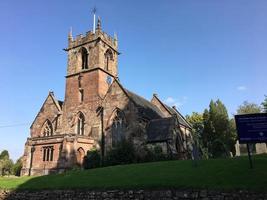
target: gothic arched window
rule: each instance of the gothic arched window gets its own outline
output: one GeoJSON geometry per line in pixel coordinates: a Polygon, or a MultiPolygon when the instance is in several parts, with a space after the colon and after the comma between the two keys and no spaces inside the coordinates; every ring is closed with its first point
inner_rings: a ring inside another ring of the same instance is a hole
{"type": "Polygon", "coordinates": [[[85,119],[84,115],[80,112],[78,116],[77,125],[77,134],[80,135],[84,135],[84,129],[85,119]]]}
{"type": "Polygon", "coordinates": [[[42,134],[44,137],[48,136],[52,136],[53,134],[53,128],[52,123],[48,120],[46,120],[43,126],[42,130],[42,134]]]}
{"type": "Polygon", "coordinates": [[[114,117],[112,125],[112,146],[116,146],[118,142],[120,142],[124,139],[125,139],[126,122],[124,114],[122,111],[117,110],[114,117]]]}
{"type": "Polygon", "coordinates": [[[107,71],[111,69],[109,69],[110,61],[113,61],[113,54],[111,50],[112,49],[108,49],[105,53],[105,70],[107,70],[107,71]]]}
{"type": "Polygon", "coordinates": [[[82,63],[82,69],[88,69],[88,50],[87,52],[86,48],[82,47],[80,50],[82,62],[81,65],[82,63]]]}

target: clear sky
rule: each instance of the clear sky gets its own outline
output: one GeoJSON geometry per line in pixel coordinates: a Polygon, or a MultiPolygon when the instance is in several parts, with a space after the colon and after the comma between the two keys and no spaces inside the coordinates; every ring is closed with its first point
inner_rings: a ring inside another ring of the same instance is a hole
{"type": "Polygon", "coordinates": [[[121,83],[127,88],[149,99],[156,92],[162,100],[171,105],[176,104],[183,114],[189,114],[194,111],[201,112],[207,107],[211,99],[221,99],[226,106],[231,117],[242,102],[246,100],[260,104],[267,93],[267,0],[261,0],[158,0],[55,0],[1,0],[0,5],[0,93],[0,150],[8,149],[12,158],[16,159],[23,154],[24,143],[29,135],[29,128],[50,90],[54,91],[57,98],[63,100],[65,87],[66,63],[67,59],[66,54],[62,49],[67,46],[67,36],[69,27],[73,27],[73,34],[77,35],[92,29],[93,18],[91,11],[95,4],[102,21],[102,27],[104,31],[112,35],[116,32],[119,40],[119,49],[122,54],[119,57],[119,75],[121,83]]]}

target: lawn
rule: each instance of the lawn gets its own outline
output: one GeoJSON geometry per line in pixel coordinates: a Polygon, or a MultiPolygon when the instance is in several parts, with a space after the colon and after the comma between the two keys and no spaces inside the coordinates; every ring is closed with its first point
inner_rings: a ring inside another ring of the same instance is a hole
{"type": "Polygon", "coordinates": [[[253,157],[254,163],[254,169],[250,169],[247,157],[243,157],[228,159],[217,159],[203,160],[198,162],[198,166],[194,168],[192,161],[188,160],[184,161],[168,161],[140,164],[124,165],[79,171],[70,171],[63,174],[38,177],[4,178],[0,178],[0,188],[11,189],[71,189],[75,188],[84,189],[114,189],[116,188],[125,189],[129,188],[134,189],[141,188],[145,189],[160,188],[179,188],[177,187],[190,188],[233,189],[267,190],[267,155],[262,155],[253,157]]]}

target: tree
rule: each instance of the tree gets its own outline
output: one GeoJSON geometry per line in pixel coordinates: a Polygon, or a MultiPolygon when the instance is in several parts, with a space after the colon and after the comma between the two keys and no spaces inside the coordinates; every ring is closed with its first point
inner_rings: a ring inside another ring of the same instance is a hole
{"type": "Polygon", "coordinates": [[[0,160],[6,157],[9,158],[9,152],[7,150],[3,150],[0,155],[0,160]]]}
{"type": "Polygon", "coordinates": [[[215,103],[212,99],[209,105],[209,110],[205,109],[203,116],[204,129],[203,130],[203,142],[204,146],[208,149],[209,154],[213,157],[218,157],[227,156],[231,153],[229,152],[234,149],[234,145],[236,137],[231,130],[231,127],[229,119],[227,110],[223,103],[218,99],[215,103]]]}
{"type": "MultiPolygon", "coordinates": [[[[204,134],[203,136],[204,128],[204,117],[202,116],[206,116],[205,113],[203,114],[195,112],[193,112],[191,116],[187,115],[186,118],[188,122],[192,125],[192,134],[194,141],[200,152],[200,154],[203,159],[207,159],[209,157],[208,153],[207,148],[208,147],[204,146],[204,134]]],[[[208,112],[207,110],[206,113],[208,112]]]]}
{"type": "MultiPolygon", "coordinates": [[[[209,150],[210,143],[213,139],[213,136],[215,131],[211,120],[210,121],[210,117],[209,110],[207,109],[205,109],[203,115],[203,126],[204,124],[203,131],[203,143],[204,147],[208,148],[209,150]]],[[[213,103],[213,101],[209,102],[212,103],[213,103]]]]}
{"type": "Polygon", "coordinates": [[[230,151],[234,154],[232,155],[236,155],[235,142],[236,144],[237,137],[236,126],[234,118],[232,118],[232,120],[231,118],[229,122],[230,124],[230,130],[229,135],[228,146],[230,147],[230,151]]]}
{"type": "Polygon", "coordinates": [[[6,175],[7,175],[11,174],[12,170],[13,162],[9,157],[9,152],[7,150],[3,150],[0,155],[0,174],[1,176],[6,175]]]}
{"type": "Polygon", "coordinates": [[[22,156],[21,159],[20,157],[12,167],[12,174],[16,176],[20,176],[20,172],[22,168],[22,156]]]}
{"type": "Polygon", "coordinates": [[[260,113],[261,111],[261,107],[258,105],[254,103],[251,103],[247,101],[244,101],[242,105],[239,106],[237,110],[237,114],[245,114],[260,113]]]}
{"type": "Polygon", "coordinates": [[[4,158],[0,160],[0,175],[4,176],[5,175],[10,175],[12,171],[13,161],[10,159],[6,157],[4,157],[4,158]]]}
{"type": "Polygon", "coordinates": [[[191,116],[189,115],[186,116],[187,121],[192,125],[194,141],[195,141],[199,142],[202,135],[204,126],[203,121],[203,115],[199,113],[195,112],[193,112],[191,116]]]}
{"type": "Polygon", "coordinates": [[[261,104],[263,107],[263,112],[267,113],[267,95],[265,95],[265,99],[264,100],[261,104]]]}

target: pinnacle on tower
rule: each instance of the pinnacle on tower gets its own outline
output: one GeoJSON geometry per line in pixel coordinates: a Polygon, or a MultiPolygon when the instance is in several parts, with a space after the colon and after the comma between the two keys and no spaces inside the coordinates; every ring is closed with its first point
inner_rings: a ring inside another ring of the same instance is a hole
{"type": "Polygon", "coordinates": [[[97,25],[97,29],[100,30],[101,30],[101,21],[99,16],[98,18],[97,25]]]}
{"type": "Polygon", "coordinates": [[[114,32],[114,40],[117,41],[118,39],[117,34],[118,33],[114,32]]]}
{"type": "Polygon", "coordinates": [[[68,39],[69,41],[73,41],[72,31],[72,27],[70,27],[70,30],[68,35],[68,39]]]}
{"type": "Polygon", "coordinates": [[[118,38],[116,32],[114,32],[114,43],[117,47],[118,43],[118,38]]]}

